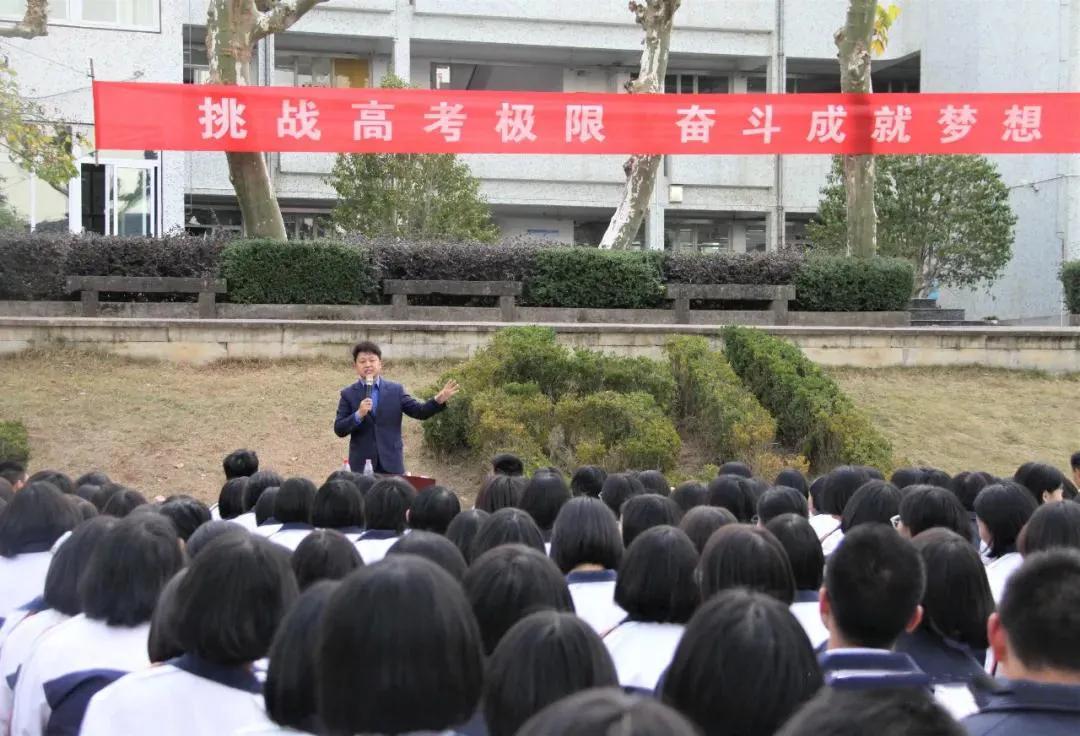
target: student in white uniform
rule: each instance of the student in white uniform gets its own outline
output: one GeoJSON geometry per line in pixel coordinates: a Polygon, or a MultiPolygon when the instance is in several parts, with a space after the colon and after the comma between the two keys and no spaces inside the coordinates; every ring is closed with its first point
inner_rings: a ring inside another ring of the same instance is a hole
{"type": "Polygon", "coordinates": [[[177,634],[177,618],[179,609],[178,592],[180,584],[187,573],[188,568],[183,568],[166,585],[159,596],[151,621],[148,639],[148,654],[152,664],[160,664],[183,655],[184,651],[177,634]]]}
{"type": "Polygon", "coordinates": [[[428,531],[440,535],[446,535],[449,525],[461,511],[460,499],[453,491],[440,485],[432,485],[418,492],[407,515],[410,529],[421,531],[428,531]]]}
{"type": "Polygon", "coordinates": [[[244,512],[244,498],[248,481],[248,477],[235,477],[226,481],[219,492],[218,501],[216,505],[217,519],[228,521],[236,521],[244,512]]]}
{"type": "Polygon", "coordinates": [[[77,585],[83,613],[52,629],[42,637],[24,665],[15,688],[12,733],[18,736],[38,736],[44,733],[78,733],[88,700],[94,693],[129,672],[145,668],[149,663],[147,644],[152,613],[162,588],[185,563],[179,539],[170,521],[154,513],[138,513],[120,520],[99,541],[77,585]]]}
{"type": "Polygon", "coordinates": [[[366,529],[360,536],[356,546],[365,563],[370,565],[382,559],[389,548],[405,530],[407,513],[415,492],[410,484],[398,478],[383,478],[375,483],[368,492],[365,498],[365,511],[366,529]]]}
{"type": "Polygon", "coordinates": [[[825,476],[820,494],[815,500],[815,507],[820,516],[809,520],[817,533],[826,557],[832,554],[842,541],[844,533],[841,527],[842,515],[849,501],[863,485],[873,480],[865,468],[856,466],[842,466],[833,469],[825,476]],[[816,502],[820,499],[820,507],[816,502]]]}
{"type": "Polygon", "coordinates": [[[588,497],[578,497],[565,504],[558,515],[553,531],[551,555],[556,564],[566,577],[577,615],[584,618],[602,637],[625,619],[626,613],[613,601],[618,568],[624,552],[618,524],[613,513],[602,501],[588,497]]]}
{"type": "Polygon", "coordinates": [[[334,593],[324,614],[318,654],[319,716],[324,732],[350,734],[403,734],[417,732],[449,732],[470,719],[476,711],[483,683],[483,651],[475,620],[460,585],[433,562],[403,554],[360,569],[345,579],[334,593]]]}
{"type": "Polygon", "coordinates": [[[644,486],[633,473],[614,473],[605,478],[599,497],[614,514],[617,520],[621,518],[621,508],[632,497],[646,494],[644,486]]]}
{"type": "Polygon", "coordinates": [[[465,592],[479,625],[485,654],[490,654],[508,629],[523,617],[534,611],[548,609],[573,613],[574,605],[566,581],[554,563],[541,552],[521,545],[506,545],[489,551],[476,560],[465,573],[462,582],[465,592]]]}
{"type": "Polygon", "coordinates": [[[1080,505],[1074,501],[1055,501],[1042,504],[1030,518],[1023,532],[1018,539],[1018,550],[1025,558],[1036,552],[1059,548],[1067,548],[1080,549],[1080,505]]]}
{"type": "Polygon", "coordinates": [[[311,522],[316,529],[332,529],[344,534],[354,545],[364,529],[364,511],[363,496],[352,481],[344,479],[326,481],[316,492],[311,511],[311,522]]]}
{"type": "Polygon", "coordinates": [[[258,500],[267,489],[280,487],[284,479],[275,472],[267,470],[260,470],[248,477],[244,490],[243,503],[244,512],[230,520],[240,525],[253,532],[257,526],[255,507],[258,500]]]}
{"type": "Polygon", "coordinates": [[[750,478],[737,475],[724,474],[716,477],[707,486],[708,505],[728,509],[740,523],[750,523],[756,511],[756,498],[750,478]]]}
{"type": "Polygon", "coordinates": [[[624,548],[628,550],[633,541],[648,529],[659,526],[677,526],[684,514],[677,504],[670,498],[653,493],[632,497],[623,506],[620,524],[624,548]]]}
{"type": "Polygon", "coordinates": [[[181,539],[185,544],[199,527],[212,520],[209,508],[205,504],[189,495],[180,494],[169,497],[157,507],[157,512],[169,519],[174,525],[181,539]]]}
{"type": "Polygon", "coordinates": [[[121,678],[92,698],[82,727],[81,736],[152,733],[156,736],[212,736],[230,734],[263,718],[262,688],[252,665],[267,654],[277,626],[299,594],[290,568],[288,551],[254,535],[245,538],[226,536],[213,541],[191,564],[176,590],[175,636],[185,654],[166,663],[121,678]]]}
{"type": "Polygon", "coordinates": [[[321,580],[340,580],[357,568],[364,564],[353,543],[343,534],[334,530],[323,529],[310,532],[291,554],[291,565],[301,592],[321,580]]]}
{"type": "Polygon", "coordinates": [[[871,480],[859,488],[846,505],[841,518],[841,531],[845,534],[860,524],[874,523],[883,524],[892,524],[894,518],[899,515],[902,492],[891,483],[883,480],[871,480]]]}
{"type": "Polygon", "coordinates": [[[491,515],[487,512],[476,508],[459,512],[447,527],[446,536],[459,550],[463,557],[467,560],[470,547],[483,521],[491,515]]]}
{"type": "Polygon", "coordinates": [[[412,554],[429,560],[441,567],[457,580],[462,580],[467,569],[467,565],[464,558],[455,545],[443,536],[433,532],[413,530],[399,538],[388,551],[386,555],[412,554]]]}
{"type": "Polygon", "coordinates": [[[496,648],[488,663],[482,705],[487,731],[490,736],[513,736],[526,721],[545,707],[563,698],[587,689],[603,687],[617,687],[619,683],[613,662],[599,637],[588,624],[571,614],[552,611],[542,611],[527,616],[512,627],[496,648]]]}
{"type": "Polygon", "coordinates": [[[0,516],[0,618],[7,618],[9,613],[41,596],[47,571],[52,558],[52,547],[62,535],[74,528],[80,519],[70,499],[49,483],[33,482],[22,488],[0,516]]]}
{"type": "Polygon", "coordinates": [[[697,506],[688,511],[679,524],[679,528],[684,531],[694,544],[700,555],[712,534],[718,529],[729,524],[737,524],[738,522],[734,515],[727,509],[713,506],[697,506]]]}
{"type": "Polygon", "coordinates": [[[794,514],[785,514],[771,520],[765,527],[779,542],[787,554],[791,566],[796,588],[794,601],[790,606],[790,610],[802,626],[815,650],[828,640],[828,631],[821,618],[819,607],[819,593],[823,581],[825,561],[821,545],[813,529],[805,518],[794,514]]]}
{"type": "Polygon", "coordinates": [[[722,591],[740,587],[770,595],[789,607],[795,600],[795,582],[791,566],[784,548],[771,533],[764,529],[742,525],[729,525],[717,530],[709,541],[698,564],[698,579],[703,603],[722,591]]]}
{"type": "Polygon", "coordinates": [[[562,506],[570,500],[570,491],[561,475],[545,471],[539,471],[534,474],[525,487],[521,499],[520,508],[529,514],[539,527],[545,543],[550,545],[552,528],[558,513],[562,506]]]}
{"type": "Polygon", "coordinates": [[[267,538],[271,536],[281,528],[281,524],[275,516],[276,504],[276,499],[279,489],[278,487],[269,487],[261,494],[254,508],[256,525],[252,532],[257,535],[267,538]]]}
{"type": "Polygon", "coordinates": [[[246,478],[255,474],[259,468],[259,460],[256,451],[244,449],[238,449],[227,455],[222,462],[223,470],[226,480],[242,477],[246,478]]]}
{"type": "Polygon", "coordinates": [[[225,520],[212,520],[197,529],[184,547],[190,562],[212,541],[220,536],[231,535],[243,536],[250,533],[244,528],[225,520]]]}
{"type": "Polygon", "coordinates": [[[970,540],[970,521],[968,513],[959,499],[953,492],[941,487],[925,485],[910,486],[904,490],[899,510],[900,520],[896,530],[904,537],[913,538],[924,531],[933,528],[944,528],[949,529],[970,540]]]}
{"type": "Polygon", "coordinates": [[[510,544],[521,544],[537,550],[543,554],[547,553],[541,530],[529,514],[519,508],[503,508],[493,513],[481,524],[471,545],[466,559],[470,564],[486,552],[499,546],[510,544]]]}
{"type": "Polygon", "coordinates": [[[975,499],[975,508],[980,538],[987,549],[985,560],[988,581],[996,604],[1000,600],[1008,579],[1022,563],[1022,558],[1017,549],[1017,540],[1022,529],[1036,510],[1035,500],[1025,488],[1011,481],[1007,481],[984,488],[975,499]]]}
{"type": "Polygon", "coordinates": [[[615,591],[615,602],[627,613],[627,619],[605,636],[603,640],[615,664],[621,687],[652,693],[669,665],[683,633],[685,625],[695,610],[699,601],[699,592],[694,576],[698,558],[697,550],[683,531],[670,526],[656,526],[642,533],[629,546],[621,564],[615,591]]]}
{"type": "Polygon", "coordinates": [[[291,553],[306,536],[314,530],[311,520],[312,505],[316,494],[316,487],[309,479],[297,477],[286,480],[279,489],[275,499],[274,515],[281,525],[275,533],[268,537],[271,541],[287,548],[291,553]]]}

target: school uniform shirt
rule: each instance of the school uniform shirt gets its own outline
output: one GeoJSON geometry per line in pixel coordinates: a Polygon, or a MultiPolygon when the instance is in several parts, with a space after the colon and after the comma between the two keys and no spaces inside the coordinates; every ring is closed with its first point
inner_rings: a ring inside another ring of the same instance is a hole
{"type": "Polygon", "coordinates": [[[624,688],[653,692],[656,688],[661,676],[669,667],[685,629],[682,624],[624,621],[608,633],[603,640],[615,664],[620,685],[624,688]]]}
{"type": "Polygon", "coordinates": [[[626,612],[614,602],[614,592],[617,574],[613,569],[599,571],[581,571],[569,573],[566,578],[577,615],[591,626],[602,637],[626,619],[626,612]]]}
{"type": "Polygon", "coordinates": [[[986,573],[993,597],[996,604],[1000,601],[1009,578],[1022,564],[1024,558],[1017,552],[1010,552],[986,562],[986,573]]]}
{"type": "Polygon", "coordinates": [[[964,719],[961,723],[971,736],[1063,736],[1080,733],[1080,686],[1070,685],[1044,684],[1020,680],[997,680],[994,692],[989,695],[989,701],[979,712],[964,719]]]}
{"type": "Polygon", "coordinates": [[[985,704],[985,697],[981,702],[971,687],[978,687],[988,680],[981,661],[985,656],[985,652],[974,651],[962,644],[945,638],[924,627],[920,627],[913,632],[901,634],[895,647],[896,651],[909,655],[921,670],[930,677],[935,696],[950,712],[953,717],[959,720],[977,711],[980,705],[985,704]]]}
{"type": "Polygon", "coordinates": [[[7,638],[18,625],[28,617],[45,609],[46,607],[43,596],[38,596],[32,600],[7,613],[0,628],[0,648],[2,648],[7,638]]]}
{"type": "Polygon", "coordinates": [[[300,523],[285,523],[279,527],[278,531],[268,537],[270,541],[287,548],[290,552],[295,551],[296,547],[314,530],[314,527],[308,524],[300,523]]]}
{"type": "Polygon", "coordinates": [[[0,557],[0,618],[6,619],[8,614],[43,594],[45,579],[52,557],[52,551],[46,546],[11,557],[0,557]]]}
{"type": "Polygon", "coordinates": [[[797,590],[795,602],[791,604],[790,610],[803,628],[813,648],[816,649],[829,640],[829,633],[821,618],[819,603],[819,591],[813,590],[797,590]]]}
{"type": "Polygon", "coordinates": [[[251,667],[217,665],[190,653],[168,662],[127,675],[95,695],[89,704],[80,734],[86,736],[217,736],[231,733],[265,720],[262,686],[251,667]]]}
{"type": "Polygon", "coordinates": [[[355,545],[359,540],[364,531],[363,527],[355,526],[348,526],[346,527],[337,527],[339,528],[328,527],[325,529],[333,529],[344,535],[347,539],[355,545]]]}
{"type": "Polygon", "coordinates": [[[268,715],[264,711],[261,721],[256,724],[242,728],[234,732],[234,736],[315,736],[309,732],[297,730],[289,727],[279,725],[271,720],[268,715]]]}
{"type": "Polygon", "coordinates": [[[14,694],[21,668],[42,636],[56,626],[70,619],[67,615],[53,609],[46,609],[25,618],[12,632],[0,649],[0,736],[6,736],[10,733],[14,694]]]}
{"type": "Polygon", "coordinates": [[[39,736],[47,731],[51,734],[66,733],[77,734],[89,698],[100,689],[130,672],[145,668],[150,664],[147,649],[150,622],[134,627],[113,627],[103,622],[80,615],[54,627],[41,638],[21,670],[15,689],[11,734],[15,736],[39,736]]]}
{"type": "Polygon", "coordinates": [[[253,531],[254,534],[261,536],[265,538],[269,538],[278,532],[283,525],[272,518],[271,518],[257,525],[253,531]]]}
{"type": "Polygon", "coordinates": [[[251,532],[255,532],[258,526],[254,511],[249,511],[228,520],[239,525],[251,532]]]}
{"type": "Polygon", "coordinates": [[[361,533],[355,545],[365,565],[370,565],[382,560],[390,548],[401,537],[395,530],[368,530],[361,533]]]}

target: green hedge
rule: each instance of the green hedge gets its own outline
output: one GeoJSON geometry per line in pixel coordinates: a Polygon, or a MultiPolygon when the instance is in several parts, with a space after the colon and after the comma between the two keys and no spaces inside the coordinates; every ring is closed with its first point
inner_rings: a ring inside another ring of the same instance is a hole
{"type": "Polygon", "coordinates": [[[725,352],[734,371],[776,420],[779,440],[807,457],[816,473],[840,464],[868,465],[886,471],[892,468],[892,450],[890,444],[853,405],[836,384],[821,368],[805,357],[796,346],[759,330],[740,327],[729,327],[724,330],[725,352]]]}
{"type": "Polygon", "coordinates": [[[652,396],[644,392],[622,393],[605,391],[597,393],[566,397],[555,406],[556,419],[568,452],[563,462],[568,466],[598,465],[611,470],[638,469],[657,469],[667,472],[674,468],[678,460],[682,445],[676,428],[657,405],[652,396]]]}
{"type": "Polygon", "coordinates": [[[1080,314],[1080,261],[1074,261],[1063,264],[1060,275],[1064,290],[1065,299],[1068,311],[1072,314],[1080,314]]]}
{"type": "Polygon", "coordinates": [[[664,287],[662,279],[662,254],[655,252],[606,251],[589,248],[554,248],[536,253],[526,285],[525,298],[528,304],[544,307],[615,308],[645,308],[658,306],[664,298],[664,287]]]}
{"type": "Polygon", "coordinates": [[[23,424],[18,421],[0,421],[0,461],[15,461],[25,465],[30,457],[30,449],[28,432],[23,424]]]}
{"type": "Polygon", "coordinates": [[[305,241],[280,242],[265,240],[249,240],[230,244],[221,254],[220,273],[227,281],[231,301],[239,303],[274,304],[364,304],[377,300],[379,293],[379,279],[370,250],[344,243],[305,241]]]}
{"type": "Polygon", "coordinates": [[[860,259],[841,256],[814,256],[807,259],[800,268],[795,279],[797,302],[793,308],[803,311],[843,312],[852,311],[905,311],[914,289],[914,269],[911,263],[903,259],[887,258],[860,259]]]}

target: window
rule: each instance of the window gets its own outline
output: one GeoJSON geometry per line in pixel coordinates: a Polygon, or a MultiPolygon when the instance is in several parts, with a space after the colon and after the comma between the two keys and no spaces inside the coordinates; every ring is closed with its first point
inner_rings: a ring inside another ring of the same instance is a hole
{"type": "Polygon", "coordinates": [[[212,205],[200,206],[196,205],[187,208],[185,215],[185,228],[188,234],[195,235],[211,235],[223,233],[230,233],[241,234],[243,230],[240,211],[234,207],[220,207],[212,205]]]}
{"type": "Polygon", "coordinates": [[[729,93],[730,87],[729,77],[725,76],[698,74],[670,74],[665,77],[664,86],[665,93],[682,94],[724,94],[729,93]]]}
{"type": "Polygon", "coordinates": [[[82,161],[80,169],[79,206],[80,223],[83,231],[116,236],[148,235],[155,236],[159,233],[159,217],[158,165],[156,160],[120,159],[112,161],[102,160],[96,163],[91,160],[82,161]]]}
{"type": "Polygon", "coordinates": [[[188,84],[206,84],[209,79],[209,67],[206,49],[202,46],[187,45],[184,50],[183,83],[188,84]]]}
{"type": "Polygon", "coordinates": [[[747,77],[747,93],[752,94],[763,94],[767,92],[767,81],[765,75],[752,75],[747,77]]]}
{"type": "Polygon", "coordinates": [[[765,221],[751,221],[746,224],[746,252],[749,253],[759,252],[764,253],[767,249],[767,230],[765,221]]]}
{"type": "Polygon", "coordinates": [[[823,76],[788,76],[786,83],[786,93],[841,93],[839,74],[832,74],[823,76]]]}
{"type": "Polygon", "coordinates": [[[563,68],[543,65],[526,66],[434,62],[431,66],[430,85],[432,89],[475,90],[548,91],[555,92],[563,91],[563,68]]]}
{"type": "Polygon", "coordinates": [[[334,233],[328,212],[283,211],[283,216],[286,232],[289,238],[295,240],[304,240],[321,239],[331,237],[334,233]]]}
{"type": "Polygon", "coordinates": [[[66,185],[58,190],[31,173],[26,171],[11,161],[9,157],[0,152],[0,209],[6,208],[17,217],[19,224],[34,232],[69,232],[68,194],[66,185]]]}
{"type": "Polygon", "coordinates": [[[809,244],[809,240],[807,234],[807,229],[808,221],[799,219],[788,219],[785,224],[785,246],[788,248],[806,248],[809,244]]]}
{"type": "Polygon", "coordinates": [[[665,223],[665,250],[696,250],[703,253],[730,252],[732,248],[731,243],[731,221],[708,218],[673,217],[669,214],[665,223]]]}
{"type": "MultiPolygon", "coordinates": [[[[96,25],[149,30],[159,30],[159,0],[52,0],[49,4],[49,22],[61,21],[76,24],[96,25]]],[[[26,4],[25,0],[0,0],[0,18],[8,19],[21,18],[25,12],[26,4]]]]}
{"type": "Polygon", "coordinates": [[[370,64],[368,60],[348,57],[335,57],[300,55],[278,52],[275,57],[274,84],[278,86],[309,87],[363,88],[370,86],[370,64]]]}

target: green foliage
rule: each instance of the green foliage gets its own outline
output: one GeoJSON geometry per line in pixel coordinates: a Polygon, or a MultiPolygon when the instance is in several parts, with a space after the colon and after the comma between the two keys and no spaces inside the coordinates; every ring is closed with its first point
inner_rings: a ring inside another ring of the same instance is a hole
{"type": "Polygon", "coordinates": [[[0,461],[15,461],[25,465],[30,457],[30,448],[28,432],[23,424],[18,421],[0,421],[0,461]]]}
{"type": "MultiPolygon", "coordinates": [[[[2,192],[0,192],[0,233],[5,234],[16,234],[27,230],[27,219],[19,214],[9,202],[2,192]]],[[[0,176],[0,185],[2,185],[4,180],[0,176]]]]}
{"type": "Polygon", "coordinates": [[[913,289],[914,269],[910,262],[896,258],[879,258],[863,259],[840,256],[817,255],[809,258],[804,262],[796,278],[797,306],[800,310],[829,312],[852,311],[901,311],[906,309],[913,289]]]}
{"type": "Polygon", "coordinates": [[[658,306],[664,295],[662,276],[662,254],[655,252],[604,251],[589,248],[554,248],[537,252],[534,259],[532,272],[526,286],[526,300],[532,305],[550,307],[615,308],[641,308],[658,306]]]}
{"type": "MultiPolygon", "coordinates": [[[[1009,204],[1008,190],[994,164],[982,156],[876,156],[875,203],[878,215],[878,254],[908,259],[916,266],[916,292],[925,296],[935,284],[965,288],[993,285],[1011,259],[1016,219],[1009,204]]],[[[845,194],[840,159],[836,158],[816,217],[807,230],[816,250],[842,254],[846,246],[845,194]]]]}
{"type": "Polygon", "coordinates": [[[1080,261],[1073,261],[1064,263],[1060,273],[1060,277],[1064,288],[1065,298],[1068,311],[1073,314],[1080,314],[1080,261]]]}
{"type": "Polygon", "coordinates": [[[642,392],[623,394],[612,390],[580,396],[568,396],[556,405],[556,417],[570,451],[569,458],[571,466],[594,464],[610,469],[658,469],[666,471],[674,467],[681,450],[681,441],[673,424],[663,413],[649,394],[642,392]]]}
{"type": "Polygon", "coordinates": [[[874,466],[884,471],[892,468],[892,451],[889,443],[854,406],[833,380],[818,366],[806,358],[796,346],[759,330],[729,326],[724,330],[725,352],[732,367],[744,383],[776,419],[778,435],[782,443],[808,458],[815,472],[823,472],[838,464],[856,464],[874,466]]]}
{"type": "Polygon", "coordinates": [[[379,293],[379,281],[370,251],[349,244],[311,241],[290,241],[251,240],[232,243],[221,252],[220,273],[227,281],[230,299],[238,303],[291,304],[363,304],[375,300],[379,293]]]}

